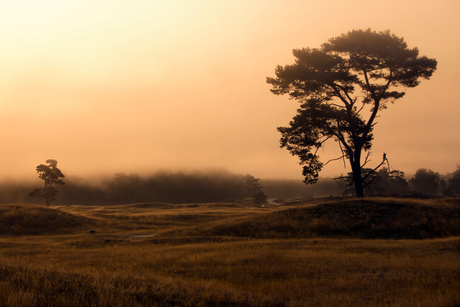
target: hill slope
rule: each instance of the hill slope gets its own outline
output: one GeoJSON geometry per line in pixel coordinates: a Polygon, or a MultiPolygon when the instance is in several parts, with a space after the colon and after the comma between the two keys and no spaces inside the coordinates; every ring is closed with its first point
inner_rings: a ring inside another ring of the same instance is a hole
{"type": "Polygon", "coordinates": [[[75,230],[86,226],[90,228],[93,223],[91,219],[72,214],[66,213],[59,210],[37,205],[27,204],[13,204],[9,205],[0,205],[0,235],[37,235],[51,233],[69,233],[75,230]]]}
{"type": "Polygon", "coordinates": [[[432,200],[419,200],[373,198],[369,199],[356,199],[326,203],[311,206],[302,206],[251,217],[234,223],[216,224],[209,228],[196,231],[208,235],[267,238],[291,238],[340,237],[374,239],[378,238],[395,239],[420,239],[456,236],[460,235],[460,199],[432,200]]]}

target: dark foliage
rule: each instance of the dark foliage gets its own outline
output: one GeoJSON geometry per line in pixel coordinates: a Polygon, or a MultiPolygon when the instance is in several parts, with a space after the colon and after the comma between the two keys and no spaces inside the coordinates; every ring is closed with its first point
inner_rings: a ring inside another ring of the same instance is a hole
{"type": "Polygon", "coordinates": [[[448,192],[449,193],[450,191],[451,195],[460,195],[460,165],[457,165],[457,169],[453,174],[452,172],[452,177],[450,178],[447,186],[448,192]]]}
{"type": "Polygon", "coordinates": [[[257,205],[263,205],[267,203],[267,197],[263,191],[261,190],[260,189],[253,197],[253,202],[257,205]]]}
{"type": "Polygon", "coordinates": [[[411,178],[409,182],[413,190],[427,194],[431,194],[433,195],[437,194],[440,189],[441,185],[443,181],[439,173],[435,172],[430,169],[421,168],[416,171],[415,175],[411,178]]]}
{"type": "Polygon", "coordinates": [[[388,32],[376,32],[369,30],[354,30],[330,40],[319,48],[294,49],[293,53],[296,59],[294,64],[276,67],[276,78],[267,78],[267,82],[272,85],[272,93],[279,95],[289,94],[290,98],[300,101],[300,108],[288,127],[278,127],[281,134],[281,147],[285,147],[291,154],[299,157],[306,183],[316,183],[320,172],[325,164],[319,160],[318,150],[330,139],[338,142],[344,158],[350,162],[356,195],[362,198],[364,184],[362,178],[362,153],[371,149],[375,122],[378,112],[386,108],[389,102],[402,98],[406,92],[398,90],[398,86],[414,87],[419,84],[421,78],[428,79],[436,69],[437,61],[420,55],[417,48],[408,48],[404,40],[388,32]]]}

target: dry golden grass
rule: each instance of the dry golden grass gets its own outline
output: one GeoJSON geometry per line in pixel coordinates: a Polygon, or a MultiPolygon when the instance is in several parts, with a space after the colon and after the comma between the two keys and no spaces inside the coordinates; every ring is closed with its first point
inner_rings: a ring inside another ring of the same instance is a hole
{"type": "MultiPolygon", "coordinates": [[[[240,237],[263,238],[315,238],[320,237],[331,238],[400,239],[421,239],[456,236],[460,236],[460,204],[458,199],[430,200],[419,200],[386,198],[372,198],[363,200],[354,199],[316,204],[310,204],[277,208],[266,214],[247,216],[243,218],[230,220],[223,220],[198,226],[194,230],[195,235],[228,235],[240,237]]],[[[191,233],[190,229],[186,229],[186,233],[191,233]]]]}
{"type": "Polygon", "coordinates": [[[7,234],[14,235],[28,235],[54,233],[70,233],[82,229],[82,227],[89,227],[93,224],[93,220],[84,217],[78,214],[71,214],[55,209],[38,205],[24,204],[15,204],[11,205],[0,205],[0,234],[3,235],[7,234]]]}
{"type": "MultiPolygon", "coordinates": [[[[0,240],[0,306],[460,306],[460,237],[433,238],[420,240],[364,239],[342,236],[338,237],[312,237],[292,236],[293,231],[287,232],[278,226],[316,212],[311,209],[327,208],[332,212],[352,210],[362,202],[373,203],[368,209],[364,203],[362,210],[370,214],[370,208],[386,209],[388,204],[399,205],[423,212],[431,212],[431,221],[438,221],[448,208],[458,213],[458,199],[442,201],[422,201],[386,199],[373,199],[351,203],[329,204],[325,207],[303,205],[267,208],[248,207],[231,204],[190,204],[186,205],[142,204],[108,207],[88,207],[78,206],[42,208],[51,215],[61,212],[64,220],[69,217],[82,222],[76,226],[62,226],[56,217],[52,223],[46,219],[46,214],[35,214],[38,206],[30,206],[30,214],[40,220],[43,232],[36,235],[2,232],[0,240]],[[263,236],[256,233],[266,230],[260,226],[262,222],[268,223],[270,236],[263,236]],[[44,225],[60,225],[66,229],[48,228],[44,225]],[[241,226],[246,227],[237,234],[230,231],[241,226]]],[[[17,206],[0,206],[0,223],[19,219],[10,219],[17,206]]],[[[26,219],[28,205],[21,205],[26,219]]],[[[405,222],[398,220],[387,225],[401,224],[405,222]]],[[[294,227],[301,227],[302,223],[298,222],[294,227]]],[[[334,220],[338,227],[345,227],[334,220]]]]}

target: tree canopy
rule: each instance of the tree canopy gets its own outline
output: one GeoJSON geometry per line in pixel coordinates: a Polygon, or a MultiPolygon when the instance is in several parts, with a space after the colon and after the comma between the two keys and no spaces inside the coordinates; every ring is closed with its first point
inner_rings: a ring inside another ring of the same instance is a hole
{"type": "Polygon", "coordinates": [[[377,32],[368,30],[354,30],[340,36],[330,39],[319,48],[294,49],[295,64],[279,66],[275,70],[276,78],[268,77],[266,82],[272,85],[271,92],[277,95],[288,94],[290,98],[300,101],[300,108],[288,127],[279,127],[278,131],[282,133],[281,146],[300,158],[306,183],[315,183],[325,163],[321,162],[317,150],[324,146],[325,142],[331,139],[337,141],[343,154],[340,158],[347,159],[351,166],[357,196],[363,196],[363,183],[361,171],[367,160],[362,164],[362,152],[371,150],[375,122],[378,112],[386,108],[391,103],[403,97],[405,93],[400,87],[415,87],[420,84],[420,79],[429,79],[436,69],[437,61],[424,56],[419,56],[418,48],[409,48],[404,40],[387,31],[377,32]]]}
{"type": "Polygon", "coordinates": [[[422,193],[436,195],[438,191],[442,184],[443,180],[441,176],[438,172],[435,172],[430,169],[421,168],[417,170],[414,176],[409,181],[411,185],[414,190],[422,193]]]}
{"type": "Polygon", "coordinates": [[[457,165],[457,170],[453,173],[451,178],[449,180],[448,189],[454,194],[460,195],[460,165],[457,165]]]}

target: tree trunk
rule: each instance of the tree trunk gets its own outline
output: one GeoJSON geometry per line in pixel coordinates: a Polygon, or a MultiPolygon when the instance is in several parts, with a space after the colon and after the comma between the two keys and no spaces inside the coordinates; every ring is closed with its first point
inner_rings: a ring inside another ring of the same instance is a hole
{"type": "Polygon", "coordinates": [[[361,198],[364,197],[364,193],[362,176],[361,171],[360,157],[360,153],[355,153],[354,157],[355,159],[351,163],[352,170],[353,176],[353,180],[355,188],[356,196],[361,198]]]}
{"type": "Polygon", "coordinates": [[[364,197],[363,180],[362,182],[361,171],[361,167],[360,167],[355,170],[354,168],[353,173],[353,179],[355,187],[356,196],[361,198],[364,197]]]}

